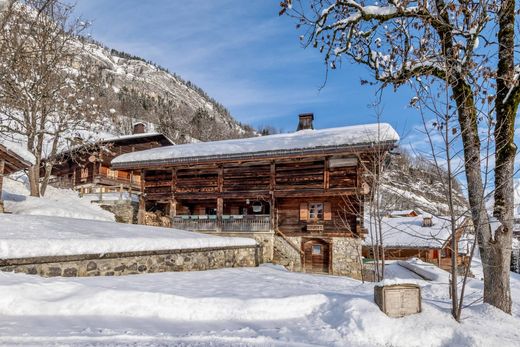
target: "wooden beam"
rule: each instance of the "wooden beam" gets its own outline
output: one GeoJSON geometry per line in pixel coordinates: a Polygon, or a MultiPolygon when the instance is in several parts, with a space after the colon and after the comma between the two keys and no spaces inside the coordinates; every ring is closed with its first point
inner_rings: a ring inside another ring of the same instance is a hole
{"type": "Polygon", "coordinates": [[[221,165],[218,170],[218,175],[217,182],[218,192],[222,193],[223,192],[224,178],[223,168],[221,165]]]}
{"type": "Polygon", "coordinates": [[[274,161],[272,161],[270,165],[270,190],[273,191],[276,189],[276,165],[274,161]]]}
{"type": "Polygon", "coordinates": [[[145,171],[141,169],[140,195],[139,200],[138,220],[138,224],[144,224],[145,222],[146,205],[145,200],[145,171]]]}
{"type": "Polygon", "coordinates": [[[328,157],[326,157],[324,161],[324,165],[323,182],[323,188],[324,190],[328,190],[330,186],[329,180],[330,176],[330,158],[328,157]]]}

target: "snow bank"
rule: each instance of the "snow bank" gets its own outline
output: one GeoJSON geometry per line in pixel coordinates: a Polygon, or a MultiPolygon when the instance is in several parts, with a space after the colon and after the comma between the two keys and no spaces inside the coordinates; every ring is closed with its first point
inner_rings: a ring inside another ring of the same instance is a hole
{"type": "Polygon", "coordinates": [[[140,251],[221,247],[234,246],[251,246],[257,244],[253,239],[212,236],[185,231],[172,229],[76,219],[44,216],[14,215],[0,214],[0,258],[4,259],[29,257],[88,254],[101,254],[113,252],[121,252],[140,251]]]}
{"type": "Polygon", "coordinates": [[[189,297],[181,291],[178,295],[174,292],[157,291],[152,287],[155,280],[164,285],[168,277],[173,283],[176,279],[169,276],[154,276],[147,279],[151,282],[142,287],[129,289],[119,286],[114,289],[110,288],[110,282],[101,277],[96,281],[71,281],[67,282],[48,279],[0,273],[0,315],[32,315],[51,316],[58,315],[103,316],[107,315],[137,318],[156,318],[187,322],[194,321],[221,321],[280,320],[300,318],[312,313],[315,309],[328,300],[324,294],[304,295],[296,295],[280,298],[189,297]]]}
{"type": "Polygon", "coordinates": [[[163,160],[196,157],[221,156],[289,150],[300,150],[347,145],[357,145],[399,140],[399,135],[389,124],[383,123],[342,127],[319,130],[305,130],[287,134],[280,134],[250,138],[188,144],[158,148],[142,151],[124,154],[112,160],[112,164],[118,164],[136,162],[163,160]]]}
{"type": "Polygon", "coordinates": [[[44,197],[38,198],[29,196],[30,194],[29,190],[23,181],[25,177],[24,175],[17,180],[6,178],[4,181],[3,194],[4,204],[6,211],[16,214],[25,215],[36,215],[62,217],[106,221],[114,221],[114,215],[98,206],[91,203],[89,199],[85,198],[80,198],[76,192],[68,189],[59,189],[49,186],[44,197]]]}
{"type": "Polygon", "coordinates": [[[398,260],[397,264],[417,274],[423,278],[429,281],[435,281],[439,282],[443,281],[448,283],[449,274],[445,271],[432,264],[428,263],[416,258],[411,259],[406,261],[398,260]]]}

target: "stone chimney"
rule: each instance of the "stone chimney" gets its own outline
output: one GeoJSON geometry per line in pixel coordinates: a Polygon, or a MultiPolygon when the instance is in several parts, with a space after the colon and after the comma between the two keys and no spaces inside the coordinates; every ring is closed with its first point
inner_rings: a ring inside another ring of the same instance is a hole
{"type": "Polygon", "coordinates": [[[299,123],[297,129],[297,131],[303,130],[314,129],[313,124],[314,117],[313,113],[304,113],[299,115],[299,123]]]}
{"type": "Polygon", "coordinates": [[[146,132],[146,127],[145,123],[140,122],[133,124],[133,134],[142,134],[146,132]]]}

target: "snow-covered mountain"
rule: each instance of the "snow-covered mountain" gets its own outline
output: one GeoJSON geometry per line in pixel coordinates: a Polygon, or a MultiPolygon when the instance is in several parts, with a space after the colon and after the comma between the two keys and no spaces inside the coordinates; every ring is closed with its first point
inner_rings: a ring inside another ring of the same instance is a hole
{"type": "MultiPolygon", "coordinates": [[[[392,157],[389,165],[383,173],[382,187],[383,195],[382,208],[388,210],[400,210],[417,209],[437,215],[448,213],[448,203],[446,193],[446,187],[431,163],[426,160],[412,157],[406,154],[392,157]]],[[[460,187],[456,182],[454,189],[455,208],[462,213],[467,210],[467,203],[460,187]]]]}
{"type": "Polygon", "coordinates": [[[164,133],[177,143],[190,142],[194,139],[205,141],[250,136],[254,134],[253,129],[236,121],[225,107],[209,96],[200,88],[163,68],[137,57],[105,47],[98,43],[86,39],[82,39],[75,42],[79,52],[78,63],[90,62],[98,77],[97,102],[111,114],[117,132],[124,134],[131,132],[131,124],[136,121],[143,121],[151,123],[156,130],[164,133]]]}

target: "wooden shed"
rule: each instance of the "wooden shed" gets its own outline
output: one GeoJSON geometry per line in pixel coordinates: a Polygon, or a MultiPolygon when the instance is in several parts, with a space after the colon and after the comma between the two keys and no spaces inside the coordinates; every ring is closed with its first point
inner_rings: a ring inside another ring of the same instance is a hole
{"type": "Polygon", "coordinates": [[[34,157],[29,152],[17,145],[5,141],[1,141],[0,144],[0,212],[3,212],[3,201],[2,197],[3,179],[4,175],[8,175],[15,172],[26,169],[30,167],[34,164],[34,157]]]}

